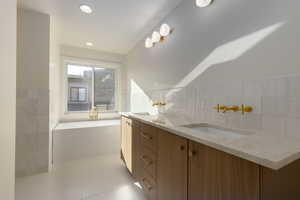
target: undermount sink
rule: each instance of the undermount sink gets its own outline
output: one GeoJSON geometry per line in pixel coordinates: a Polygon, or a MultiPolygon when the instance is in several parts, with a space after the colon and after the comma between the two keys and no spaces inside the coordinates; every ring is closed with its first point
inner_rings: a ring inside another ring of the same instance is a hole
{"type": "Polygon", "coordinates": [[[141,112],[139,113],[133,113],[131,114],[138,115],[149,116],[151,114],[147,112],[141,112]]]}
{"type": "Polygon", "coordinates": [[[198,131],[205,132],[205,133],[217,136],[221,136],[232,137],[237,138],[251,135],[254,133],[242,130],[235,130],[227,128],[220,127],[213,125],[206,124],[202,123],[204,124],[193,124],[183,125],[182,127],[188,128],[194,130],[194,131],[198,131]]]}

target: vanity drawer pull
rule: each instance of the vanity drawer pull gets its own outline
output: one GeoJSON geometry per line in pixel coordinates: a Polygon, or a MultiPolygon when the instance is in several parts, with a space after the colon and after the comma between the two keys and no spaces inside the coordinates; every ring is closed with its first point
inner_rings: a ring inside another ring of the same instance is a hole
{"type": "Polygon", "coordinates": [[[150,159],[152,158],[148,158],[150,157],[143,155],[145,156],[141,156],[141,160],[148,166],[149,166],[154,162],[150,159]]]}
{"type": "Polygon", "coordinates": [[[153,189],[152,185],[148,182],[146,178],[143,178],[142,180],[143,184],[149,192],[150,191],[153,189]]]}
{"type": "Polygon", "coordinates": [[[197,151],[193,150],[190,150],[189,153],[189,157],[193,157],[197,155],[197,151]]]}
{"type": "Polygon", "coordinates": [[[152,137],[147,134],[143,132],[141,132],[142,137],[146,138],[148,140],[152,140],[152,137]]]}

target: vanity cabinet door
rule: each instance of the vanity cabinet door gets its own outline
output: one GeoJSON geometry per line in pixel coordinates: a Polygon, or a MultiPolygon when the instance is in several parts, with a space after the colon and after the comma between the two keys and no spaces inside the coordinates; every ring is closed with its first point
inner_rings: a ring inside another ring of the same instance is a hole
{"type": "Polygon", "coordinates": [[[298,160],[294,162],[283,168],[279,170],[274,170],[263,167],[261,167],[261,191],[262,193],[261,200],[285,200],[283,199],[292,200],[299,200],[300,198],[300,188],[299,190],[300,182],[300,160],[298,160]]]}
{"type": "Polygon", "coordinates": [[[157,177],[157,188],[158,200],[187,200],[187,180],[188,166],[187,168],[188,160],[188,142],[186,139],[177,136],[173,134],[170,134],[160,129],[158,136],[158,140],[157,177]]]}
{"type": "Polygon", "coordinates": [[[189,182],[188,186],[189,194],[189,200],[259,200],[259,193],[260,169],[258,165],[206,146],[195,142],[189,141],[189,182]]]}
{"type": "Polygon", "coordinates": [[[133,120],[132,123],[132,174],[135,179],[135,180],[139,181],[141,177],[141,166],[140,159],[141,155],[140,134],[140,124],[137,122],[133,120]]]}

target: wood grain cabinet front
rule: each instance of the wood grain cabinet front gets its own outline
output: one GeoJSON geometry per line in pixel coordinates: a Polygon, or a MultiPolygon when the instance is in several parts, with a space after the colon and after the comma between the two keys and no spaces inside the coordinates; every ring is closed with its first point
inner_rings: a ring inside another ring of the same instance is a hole
{"type": "Polygon", "coordinates": [[[187,177],[188,170],[187,166],[188,158],[188,141],[185,139],[161,130],[160,129],[158,137],[158,146],[157,177],[157,192],[158,200],[187,200],[187,185],[188,175],[187,177]]]}
{"type": "Polygon", "coordinates": [[[241,159],[198,143],[190,141],[189,144],[190,151],[189,156],[189,182],[188,186],[189,190],[189,200],[259,200],[259,187],[260,167],[257,165],[248,161],[241,159]]]}

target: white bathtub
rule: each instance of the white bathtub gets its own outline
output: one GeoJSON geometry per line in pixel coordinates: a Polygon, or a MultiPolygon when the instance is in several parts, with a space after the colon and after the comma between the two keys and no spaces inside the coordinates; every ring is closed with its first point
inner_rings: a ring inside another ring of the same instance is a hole
{"type": "Polygon", "coordinates": [[[118,154],[120,150],[120,120],[104,120],[102,121],[87,121],[79,122],[61,123],[54,129],[53,134],[53,165],[61,164],[68,161],[89,158],[98,156],[118,154]]]}

